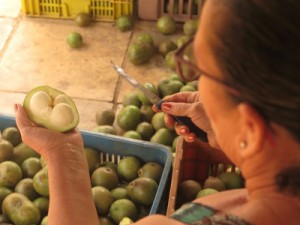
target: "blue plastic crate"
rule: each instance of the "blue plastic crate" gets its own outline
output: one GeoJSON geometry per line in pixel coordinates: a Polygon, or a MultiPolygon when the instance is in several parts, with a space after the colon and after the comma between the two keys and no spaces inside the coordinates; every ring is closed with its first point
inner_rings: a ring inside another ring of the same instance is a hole
{"type": "MultiPolygon", "coordinates": [[[[150,210],[150,214],[164,213],[165,209],[161,209],[161,205],[163,205],[167,199],[163,199],[166,189],[169,184],[169,177],[171,169],[172,161],[172,155],[168,149],[163,145],[142,141],[125,138],[119,136],[86,131],[84,130],[80,130],[83,138],[85,147],[89,147],[94,149],[100,152],[100,161],[112,161],[116,163],[121,159],[126,156],[133,156],[137,157],[145,162],[149,162],[151,161],[156,162],[163,166],[163,171],[161,179],[159,183],[157,192],[150,210]]],[[[0,115],[0,131],[7,127],[16,126],[15,119],[13,116],[0,115]]]]}

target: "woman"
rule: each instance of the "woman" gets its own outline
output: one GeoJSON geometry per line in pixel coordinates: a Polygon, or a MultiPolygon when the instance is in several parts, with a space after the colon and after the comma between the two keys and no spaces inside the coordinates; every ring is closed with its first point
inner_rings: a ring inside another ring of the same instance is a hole
{"type": "MultiPolygon", "coordinates": [[[[195,220],[183,223],[204,224],[264,224],[300,224],[300,200],[299,196],[300,184],[300,103],[299,74],[300,56],[299,51],[300,43],[300,2],[296,0],[277,1],[267,0],[207,0],[202,12],[200,25],[194,41],[187,44],[177,54],[179,72],[185,80],[194,79],[200,74],[198,94],[180,94],[166,98],[167,102],[162,105],[162,110],[169,114],[190,116],[196,125],[208,132],[208,138],[211,145],[220,147],[225,153],[241,170],[246,180],[246,189],[223,192],[196,200],[194,204],[189,205],[197,215],[195,220]],[[195,58],[185,50],[193,43],[195,58]],[[200,214],[206,214],[202,219],[200,214]]],[[[67,134],[58,134],[32,125],[27,119],[21,106],[16,106],[17,124],[21,131],[24,142],[34,148],[47,159],[49,172],[51,198],[48,225],[65,224],[99,224],[94,207],[88,179],[87,166],[83,156],[82,142],[77,131],[67,134]]],[[[150,216],[137,222],[138,225],[149,224],[184,224],[178,220],[186,221],[189,212],[186,208],[181,210],[172,219],[159,215],[150,216]]],[[[176,124],[176,131],[188,141],[194,141],[195,137],[185,126],[176,124]]],[[[168,116],[167,123],[174,124],[173,120],[168,116]]]]}

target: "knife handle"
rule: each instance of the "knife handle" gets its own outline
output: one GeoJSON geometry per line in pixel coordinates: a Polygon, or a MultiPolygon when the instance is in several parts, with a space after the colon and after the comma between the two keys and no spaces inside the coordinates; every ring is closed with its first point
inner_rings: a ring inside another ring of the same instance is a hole
{"type": "MultiPolygon", "coordinates": [[[[205,132],[194,124],[190,118],[185,116],[174,116],[169,114],[175,121],[182,124],[187,126],[191,132],[192,132],[201,140],[205,142],[208,142],[207,133],[205,132]]],[[[157,108],[157,109],[161,110],[161,106],[165,101],[163,100],[158,101],[155,105],[157,108]]]]}

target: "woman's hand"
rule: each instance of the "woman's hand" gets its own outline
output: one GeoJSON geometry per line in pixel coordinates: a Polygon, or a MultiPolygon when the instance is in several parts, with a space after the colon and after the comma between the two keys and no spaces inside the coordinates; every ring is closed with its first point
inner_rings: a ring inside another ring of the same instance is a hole
{"type": "MultiPolygon", "coordinates": [[[[166,125],[170,127],[175,126],[176,133],[181,136],[183,136],[186,142],[194,142],[196,139],[196,135],[190,131],[188,127],[182,124],[177,123],[170,115],[177,116],[186,116],[190,118],[194,124],[207,133],[208,137],[209,143],[212,147],[219,148],[219,147],[216,141],[214,133],[212,129],[209,121],[203,109],[202,103],[199,100],[198,92],[180,92],[173,95],[164,98],[165,103],[162,104],[162,111],[166,112],[165,121],[166,125]]],[[[157,112],[159,110],[153,105],[153,110],[157,112]]]]}
{"type": "Polygon", "coordinates": [[[79,131],[76,129],[69,132],[63,133],[56,132],[36,125],[27,118],[25,111],[21,105],[16,104],[15,107],[16,118],[16,122],[17,126],[20,131],[22,137],[22,141],[27,145],[31,147],[46,159],[52,154],[56,155],[59,150],[61,154],[61,149],[70,149],[65,146],[70,145],[72,149],[83,149],[83,143],[82,138],[79,131]]]}

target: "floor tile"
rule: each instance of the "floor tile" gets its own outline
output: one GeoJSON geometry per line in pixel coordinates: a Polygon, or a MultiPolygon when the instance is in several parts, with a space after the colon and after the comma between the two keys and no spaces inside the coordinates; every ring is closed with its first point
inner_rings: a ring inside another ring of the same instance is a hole
{"type": "Polygon", "coordinates": [[[1,52],[7,41],[13,29],[13,27],[15,23],[16,22],[11,19],[3,18],[0,18],[0,50],[0,62],[1,60],[1,52]]]}
{"type": "Polygon", "coordinates": [[[0,3],[0,17],[18,17],[19,14],[21,9],[21,0],[1,0],[0,3]]]}
{"type": "Polygon", "coordinates": [[[0,81],[2,89],[11,91],[15,90],[26,92],[36,86],[46,84],[65,91],[70,97],[108,101],[112,101],[118,77],[111,67],[110,60],[113,59],[116,63],[121,64],[130,38],[130,32],[115,32],[112,39],[112,23],[94,23],[93,26],[86,28],[77,27],[72,21],[49,19],[32,19],[28,18],[20,23],[4,55],[0,65],[0,81]],[[77,31],[83,36],[84,46],[79,49],[73,49],[68,46],[66,42],[67,35],[73,31],[77,31]]]}

